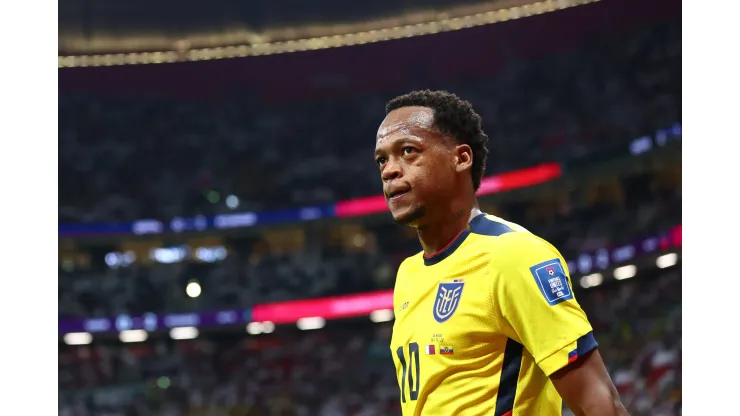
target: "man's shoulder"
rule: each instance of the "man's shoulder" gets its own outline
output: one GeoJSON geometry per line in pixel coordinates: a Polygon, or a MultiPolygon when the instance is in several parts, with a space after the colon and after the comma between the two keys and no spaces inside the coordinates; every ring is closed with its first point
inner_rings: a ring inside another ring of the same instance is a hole
{"type": "Polygon", "coordinates": [[[543,251],[557,251],[549,242],[520,225],[489,214],[485,214],[477,218],[477,224],[471,224],[473,233],[479,234],[490,237],[494,237],[490,243],[485,245],[485,250],[495,257],[504,258],[526,258],[531,253],[543,251]]]}
{"type": "Polygon", "coordinates": [[[423,251],[419,251],[419,252],[415,254],[404,259],[401,263],[398,268],[398,272],[399,276],[402,272],[407,272],[413,270],[423,267],[423,251]]]}
{"type": "Polygon", "coordinates": [[[516,233],[530,233],[527,229],[520,225],[490,214],[481,214],[470,221],[470,228],[472,233],[485,236],[494,237],[499,237],[507,234],[516,233]]]}

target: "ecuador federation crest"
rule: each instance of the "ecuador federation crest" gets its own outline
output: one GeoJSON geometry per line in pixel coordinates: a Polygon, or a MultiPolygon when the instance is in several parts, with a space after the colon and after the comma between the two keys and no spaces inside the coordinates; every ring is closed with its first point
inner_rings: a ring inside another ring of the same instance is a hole
{"type": "Polygon", "coordinates": [[[463,279],[457,279],[452,282],[442,283],[439,284],[437,293],[433,309],[433,316],[437,322],[442,323],[450,319],[458,307],[464,284],[463,279]]]}

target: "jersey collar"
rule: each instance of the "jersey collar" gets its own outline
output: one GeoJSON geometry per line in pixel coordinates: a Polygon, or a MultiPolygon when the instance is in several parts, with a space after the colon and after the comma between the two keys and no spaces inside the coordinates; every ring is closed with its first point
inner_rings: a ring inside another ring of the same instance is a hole
{"type": "MultiPolygon", "coordinates": [[[[462,244],[471,232],[469,228],[467,228],[462,231],[446,246],[437,252],[431,255],[427,255],[423,253],[424,266],[432,266],[442,261],[454,253],[462,244]]],[[[485,213],[481,213],[479,209],[478,212],[473,212],[471,216],[473,217],[469,224],[471,225],[481,218],[485,217],[485,213]]]]}

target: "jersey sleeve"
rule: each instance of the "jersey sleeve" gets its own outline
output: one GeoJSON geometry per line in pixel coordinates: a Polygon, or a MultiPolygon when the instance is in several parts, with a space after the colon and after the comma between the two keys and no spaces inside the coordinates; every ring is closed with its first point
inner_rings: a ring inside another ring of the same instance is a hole
{"type": "Polygon", "coordinates": [[[552,245],[529,233],[511,233],[501,237],[496,250],[495,271],[493,282],[493,298],[502,331],[510,338],[524,346],[547,376],[566,366],[597,347],[590,323],[574,296],[566,263],[560,254],[552,245]]]}

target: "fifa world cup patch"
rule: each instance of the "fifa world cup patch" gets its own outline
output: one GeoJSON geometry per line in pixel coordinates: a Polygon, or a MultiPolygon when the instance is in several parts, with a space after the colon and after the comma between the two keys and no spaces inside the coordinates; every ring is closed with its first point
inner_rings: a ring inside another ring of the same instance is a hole
{"type": "Polygon", "coordinates": [[[553,306],[566,300],[573,299],[573,294],[566,274],[560,259],[552,259],[531,267],[530,270],[541,292],[550,306],[553,306]]]}

